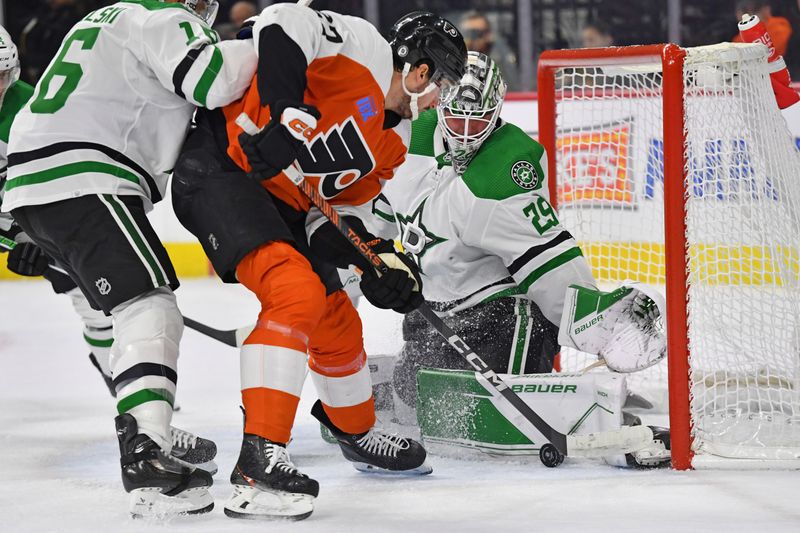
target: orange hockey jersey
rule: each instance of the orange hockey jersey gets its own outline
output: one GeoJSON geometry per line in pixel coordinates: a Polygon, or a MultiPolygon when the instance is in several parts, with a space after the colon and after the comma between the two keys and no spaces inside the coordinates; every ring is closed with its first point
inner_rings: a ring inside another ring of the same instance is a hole
{"type": "MultiPolygon", "coordinates": [[[[384,97],[389,88],[393,70],[391,47],[375,28],[364,19],[284,3],[270,6],[261,13],[254,26],[254,44],[259,54],[259,70],[243,97],[224,108],[228,141],[227,154],[238,166],[249,172],[250,167],[237,139],[242,130],[235,122],[240,113],[245,113],[260,129],[270,121],[269,100],[276,97],[267,93],[299,91],[295,98],[317,107],[321,114],[317,128],[298,159],[302,172],[333,205],[363,205],[379,195],[384,180],[389,180],[406,156],[408,137],[385,124],[384,97]],[[281,48],[287,37],[291,40],[288,49],[281,48]],[[304,69],[305,79],[297,72],[299,64],[304,69]],[[287,71],[287,83],[277,71],[287,71]]],[[[294,208],[303,211],[309,211],[309,201],[283,173],[262,183],[273,195],[294,208]]]]}

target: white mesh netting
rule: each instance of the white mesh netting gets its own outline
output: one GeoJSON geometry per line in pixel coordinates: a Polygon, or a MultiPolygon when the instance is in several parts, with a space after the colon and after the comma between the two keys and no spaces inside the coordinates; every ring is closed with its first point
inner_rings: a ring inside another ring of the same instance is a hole
{"type": "MultiPolygon", "coordinates": [[[[687,202],[688,329],[691,375],[691,408],[696,451],[722,456],[763,459],[800,458],[800,158],[774,101],[768,77],[765,46],[728,44],[688,49],[684,70],[687,202]]],[[[561,221],[578,239],[601,287],[612,288],[629,278],[664,288],[664,158],[661,62],[614,67],[569,67],[556,70],[556,155],[557,197],[561,221]]],[[[667,365],[665,360],[657,366],[629,377],[629,389],[667,409],[667,365]]],[[[595,360],[592,356],[564,350],[561,366],[566,370],[581,370],[595,360]]]]}

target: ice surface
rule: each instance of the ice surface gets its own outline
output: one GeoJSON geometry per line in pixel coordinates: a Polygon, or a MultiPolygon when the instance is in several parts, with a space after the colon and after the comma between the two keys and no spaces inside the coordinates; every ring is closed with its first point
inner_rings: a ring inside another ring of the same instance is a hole
{"type": "MultiPolygon", "coordinates": [[[[567,461],[558,469],[548,469],[534,461],[463,460],[431,456],[434,474],[419,478],[390,478],[358,473],[341,456],[337,447],[324,443],[309,410],[315,398],[310,379],[302,397],[290,451],[297,466],[321,482],[321,490],[313,517],[299,523],[238,521],[223,516],[222,507],[230,492],[227,478],[239,451],[241,424],[237,351],[187,329],[183,338],[177,397],[182,408],[173,423],[215,440],[220,448],[213,492],[218,506],[208,515],[172,520],[167,524],[131,520],[127,514],[127,497],[121,486],[113,421],[115,405],[87,357],[79,322],[66,297],[53,295],[48,283],[38,282],[0,282],[0,518],[0,532],[230,532],[234,531],[411,532],[606,531],[610,532],[699,531],[752,532],[800,531],[800,473],[793,471],[750,471],[638,472],[615,469],[590,460],[567,461]]],[[[205,280],[186,280],[177,294],[184,314],[222,329],[238,327],[254,321],[258,303],[241,287],[205,280]]],[[[374,353],[396,352],[400,338],[398,317],[362,305],[367,350],[374,353]]]]}

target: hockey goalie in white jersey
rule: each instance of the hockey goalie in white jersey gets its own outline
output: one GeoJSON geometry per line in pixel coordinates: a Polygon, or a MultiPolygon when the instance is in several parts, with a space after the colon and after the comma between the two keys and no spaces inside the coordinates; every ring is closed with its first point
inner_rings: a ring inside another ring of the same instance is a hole
{"type": "MultiPolygon", "coordinates": [[[[544,148],[519,128],[498,118],[507,88],[495,63],[485,55],[470,52],[467,73],[459,85],[443,92],[437,111],[424,113],[414,124],[408,160],[384,190],[399,228],[402,246],[414,255],[422,273],[424,298],[495,371],[510,374],[549,374],[560,345],[599,355],[614,371],[629,372],[655,364],[666,355],[666,340],[659,327],[659,307],[643,286],[632,282],[611,292],[599,292],[589,266],[573,236],[560,224],[549,199],[544,148]]],[[[408,314],[403,325],[405,344],[394,372],[395,401],[414,407],[417,391],[417,371],[422,367],[470,370],[468,363],[417,314],[408,314]]],[[[649,464],[668,461],[668,452],[660,450],[649,464]]],[[[656,433],[666,441],[666,430],[656,433]]],[[[420,378],[420,395],[425,385],[420,378]]]]}

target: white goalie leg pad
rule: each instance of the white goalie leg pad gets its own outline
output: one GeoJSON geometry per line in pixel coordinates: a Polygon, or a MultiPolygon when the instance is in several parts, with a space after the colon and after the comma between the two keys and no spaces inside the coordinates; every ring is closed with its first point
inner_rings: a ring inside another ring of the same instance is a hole
{"type": "MultiPolygon", "coordinates": [[[[526,384],[506,376],[507,383],[553,427],[567,436],[567,451],[570,456],[587,457],[602,457],[612,454],[623,454],[646,447],[653,442],[653,432],[646,426],[622,426],[622,410],[627,394],[625,375],[592,373],[584,375],[560,375],[548,374],[521,376],[519,380],[527,379],[532,381],[526,384]],[[539,394],[529,399],[525,396],[528,391],[539,394]]],[[[506,415],[509,420],[520,419],[511,406],[502,401],[497,408],[506,415]]],[[[516,425],[520,430],[526,423],[516,425]]],[[[482,381],[482,376],[478,375],[478,381],[482,381]]]]}
{"type": "Polygon", "coordinates": [[[198,514],[213,510],[214,501],[213,497],[207,489],[203,487],[187,489],[174,496],[167,496],[161,493],[161,488],[145,488],[132,490],[129,497],[129,510],[132,516],[138,518],[156,518],[161,519],[182,514],[198,514]]]}
{"type": "Polygon", "coordinates": [[[171,451],[172,445],[170,425],[176,388],[178,349],[183,330],[183,321],[172,290],[166,287],[161,287],[120,305],[112,310],[114,321],[114,342],[111,348],[111,368],[117,391],[118,410],[132,414],[136,418],[139,432],[149,435],[167,454],[171,451]]]}
{"type": "Polygon", "coordinates": [[[313,511],[313,502],[315,498],[308,494],[293,493],[281,491],[263,490],[257,487],[234,485],[234,493],[225,505],[225,514],[239,518],[264,519],[293,519],[298,520],[308,517],[313,511]]]}
{"type": "Polygon", "coordinates": [[[395,355],[379,354],[377,355],[368,355],[367,358],[372,384],[373,386],[385,383],[391,383],[393,379],[394,370],[398,357],[395,355]]]}
{"type": "Polygon", "coordinates": [[[610,369],[619,372],[633,372],[647,368],[661,361],[666,355],[666,339],[662,317],[666,307],[663,297],[654,288],[635,282],[624,282],[620,288],[610,292],[605,292],[574,285],[568,286],[559,331],[559,344],[602,357],[610,369]]]}

